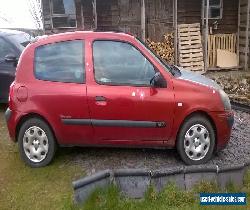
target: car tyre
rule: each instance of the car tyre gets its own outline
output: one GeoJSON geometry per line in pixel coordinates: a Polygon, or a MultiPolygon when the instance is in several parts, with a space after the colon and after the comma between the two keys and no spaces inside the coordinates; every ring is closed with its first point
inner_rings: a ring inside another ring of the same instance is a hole
{"type": "Polygon", "coordinates": [[[180,156],[183,161],[188,165],[196,165],[203,164],[210,160],[213,154],[214,149],[215,145],[215,132],[211,123],[207,118],[202,115],[194,115],[186,120],[181,127],[178,134],[177,139],[177,149],[180,156]]]}
{"type": "Polygon", "coordinates": [[[47,123],[42,120],[38,118],[33,118],[24,122],[21,127],[18,136],[18,143],[20,155],[23,161],[29,166],[34,168],[43,167],[49,164],[52,160],[55,154],[57,145],[53,134],[50,128],[47,123]]]}

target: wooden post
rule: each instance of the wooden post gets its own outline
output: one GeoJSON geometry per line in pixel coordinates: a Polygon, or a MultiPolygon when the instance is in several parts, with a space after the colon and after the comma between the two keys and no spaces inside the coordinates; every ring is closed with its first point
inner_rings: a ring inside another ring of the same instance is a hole
{"type": "Polygon", "coordinates": [[[94,29],[97,29],[97,15],[96,4],[96,0],[92,0],[93,11],[94,17],[94,29]]]}
{"type": "Polygon", "coordinates": [[[174,64],[177,65],[178,63],[178,18],[177,20],[178,16],[178,0],[173,0],[173,20],[174,36],[174,64]]]}
{"type": "Polygon", "coordinates": [[[209,0],[206,0],[206,21],[205,36],[205,52],[204,59],[204,63],[205,67],[204,65],[205,73],[208,69],[208,36],[209,28],[208,30],[209,24],[208,25],[209,9],[209,0]]]}
{"type": "Polygon", "coordinates": [[[247,3],[247,13],[246,32],[245,48],[245,63],[244,70],[248,70],[248,65],[249,59],[248,61],[249,46],[249,20],[250,16],[249,18],[250,7],[249,9],[250,5],[250,0],[248,0],[247,3]]]}
{"type": "Polygon", "coordinates": [[[146,24],[145,9],[145,0],[141,0],[141,36],[143,41],[145,41],[146,37],[146,24]]]}
{"type": "Polygon", "coordinates": [[[238,24],[237,39],[237,47],[236,52],[237,52],[238,66],[240,62],[239,55],[239,51],[240,53],[239,48],[239,43],[240,35],[239,37],[240,31],[240,23],[241,19],[240,10],[240,5],[241,1],[240,3],[241,0],[238,0],[238,24]]]}
{"type": "Polygon", "coordinates": [[[204,12],[205,8],[205,0],[202,0],[202,9],[201,13],[202,21],[202,31],[204,28],[204,20],[205,16],[204,12]]]}
{"type": "MultiPolygon", "coordinates": [[[[201,36],[202,40],[202,46],[204,46],[203,51],[203,57],[205,60],[205,1],[207,0],[202,0],[202,4],[201,15],[201,28],[202,38],[201,36]]],[[[203,64],[205,65],[205,63],[203,64]]],[[[205,66],[203,67],[205,68],[205,66]]]]}
{"type": "Polygon", "coordinates": [[[85,26],[84,28],[84,22],[83,9],[83,5],[81,1],[81,19],[82,25],[81,26],[84,31],[85,26]]]}

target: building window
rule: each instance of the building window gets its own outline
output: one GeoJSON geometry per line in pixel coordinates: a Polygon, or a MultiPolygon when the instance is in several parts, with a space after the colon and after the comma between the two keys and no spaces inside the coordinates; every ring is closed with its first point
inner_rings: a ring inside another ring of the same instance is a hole
{"type": "MultiPolygon", "coordinates": [[[[209,4],[208,17],[210,19],[220,19],[222,18],[223,6],[223,1],[221,0],[209,0],[209,4]]],[[[204,11],[206,11],[207,3],[207,1],[205,0],[205,6],[204,11]]]]}
{"type": "Polygon", "coordinates": [[[75,1],[73,0],[52,0],[52,18],[53,28],[75,28],[76,26],[76,16],[75,1]]]}

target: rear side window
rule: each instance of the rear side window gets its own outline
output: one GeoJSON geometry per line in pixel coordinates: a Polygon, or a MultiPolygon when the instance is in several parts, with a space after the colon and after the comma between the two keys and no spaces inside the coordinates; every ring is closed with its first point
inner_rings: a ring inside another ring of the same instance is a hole
{"type": "Polygon", "coordinates": [[[84,40],[75,40],[73,41],[67,41],[50,44],[38,47],[35,52],[35,77],[40,80],[52,81],[56,82],[77,83],[85,83],[85,69],[84,62],[85,58],[84,47],[84,40]]]}

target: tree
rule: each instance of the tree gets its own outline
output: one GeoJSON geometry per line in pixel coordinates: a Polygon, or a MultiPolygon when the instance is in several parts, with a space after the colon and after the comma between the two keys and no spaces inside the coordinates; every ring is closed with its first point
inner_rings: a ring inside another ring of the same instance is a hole
{"type": "Polygon", "coordinates": [[[2,21],[6,22],[10,24],[13,22],[11,18],[8,17],[4,12],[0,11],[0,21],[2,21]]]}
{"type": "Polygon", "coordinates": [[[36,29],[41,29],[42,27],[42,18],[43,20],[42,13],[42,7],[41,3],[42,4],[41,0],[28,0],[29,6],[29,11],[32,17],[36,27],[36,29]]]}

